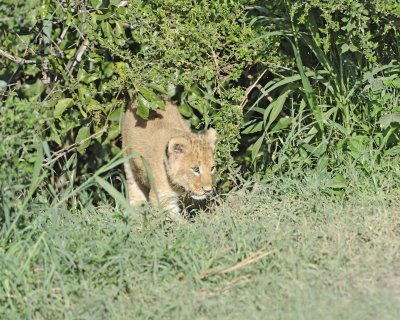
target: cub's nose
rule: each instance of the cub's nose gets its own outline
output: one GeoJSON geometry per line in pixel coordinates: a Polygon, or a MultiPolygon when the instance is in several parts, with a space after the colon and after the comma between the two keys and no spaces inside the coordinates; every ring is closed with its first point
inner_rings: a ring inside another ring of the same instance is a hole
{"type": "Polygon", "coordinates": [[[212,192],[212,186],[204,186],[203,189],[204,193],[209,194],[212,192]]]}

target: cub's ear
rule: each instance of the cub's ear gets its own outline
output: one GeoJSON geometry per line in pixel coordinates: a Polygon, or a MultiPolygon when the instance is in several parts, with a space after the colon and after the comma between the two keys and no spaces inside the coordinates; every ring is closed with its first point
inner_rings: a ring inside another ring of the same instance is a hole
{"type": "Polygon", "coordinates": [[[171,139],[168,143],[167,149],[169,157],[174,156],[172,157],[177,158],[180,156],[188,150],[189,144],[188,140],[184,137],[176,137],[171,139]]]}
{"type": "Polygon", "coordinates": [[[217,139],[217,134],[215,129],[211,128],[205,132],[206,139],[207,138],[210,143],[210,144],[213,149],[215,148],[215,144],[217,139]]]}

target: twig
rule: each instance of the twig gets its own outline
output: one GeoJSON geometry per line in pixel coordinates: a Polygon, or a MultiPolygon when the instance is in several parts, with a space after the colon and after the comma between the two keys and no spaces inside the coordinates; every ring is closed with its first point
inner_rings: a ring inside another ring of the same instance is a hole
{"type": "MultiPolygon", "coordinates": [[[[229,63],[223,63],[224,67],[221,67],[221,65],[219,62],[219,57],[212,47],[210,46],[209,45],[211,53],[207,55],[211,58],[212,58],[215,66],[216,73],[215,82],[215,86],[213,90],[213,94],[215,94],[219,89],[224,82],[230,77],[229,72],[230,68],[231,70],[231,65],[227,64],[229,63]],[[225,76],[222,75],[225,74],[225,76]]],[[[231,57],[230,55],[226,61],[228,61],[231,57]]]]}
{"type": "Polygon", "coordinates": [[[264,88],[259,84],[257,84],[256,87],[267,99],[270,102],[274,101],[273,100],[273,99],[269,94],[265,92],[264,88]]]}
{"type": "Polygon", "coordinates": [[[217,73],[219,74],[221,70],[220,65],[219,67],[218,59],[217,55],[213,49],[210,51],[212,52],[212,56],[216,69],[217,73]]]}
{"type": "Polygon", "coordinates": [[[49,60],[46,58],[43,62],[41,70],[42,72],[42,82],[47,85],[51,83],[51,80],[49,74],[48,76],[49,67],[48,69],[48,64],[49,60]]]}
{"type": "Polygon", "coordinates": [[[248,96],[253,89],[255,88],[258,83],[268,70],[266,69],[265,69],[253,84],[246,90],[244,98],[241,103],[239,108],[242,110],[244,106],[248,101],[248,96]]]}
{"type": "MultiPolygon", "coordinates": [[[[74,59],[69,61],[67,65],[67,75],[69,76],[71,75],[74,68],[81,60],[83,55],[87,49],[89,44],[89,41],[87,37],[86,39],[86,32],[81,32],[81,31],[76,25],[75,28],[80,35],[80,37],[84,40],[83,42],[78,49],[74,58],[74,59]]],[[[86,27],[86,20],[87,14],[86,1],[82,1],[83,9],[82,11],[83,13],[82,30],[85,31],[86,27]]]]}
{"type": "Polygon", "coordinates": [[[72,145],[65,147],[53,153],[51,158],[45,161],[44,162],[42,166],[47,167],[52,163],[63,156],[70,152],[74,150],[87,141],[99,135],[104,133],[108,128],[108,124],[99,131],[80,141],[72,144],[72,145]]]}
{"type": "Polygon", "coordinates": [[[277,251],[278,250],[274,249],[268,252],[264,252],[260,250],[252,254],[245,259],[238,263],[237,264],[225,269],[219,271],[218,273],[227,273],[232,272],[245,267],[256,262],[257,261],[277,251]]]}
{"type": "Polygon", "coordinates": [[[29,60],[22,58],[14,56],[9,53],[5,51],[0,48],[0,55],[3,56],[8,59],[18,64],[39,64],[38,62],[31,60],[29,60]]]}
{"type": "MultiPolygon", "coordinates": [[[[210,47],[211,51],[211,56],[215,65],[216,74],[215,81],[215,87],[213,91],[214,94],[218,89],[220,86],[220,82],[219,80],[221,72],[221,68],[219,66],[218,59],[217,55],[211,46],[210,47]]],[[[210,54],[208,54],[209,55],[210,57],[210,54]]]]}
{"type": "Polygon", "coordinates": [[[270,251],[266,252],[261,249],[261,250],[249,255],[248,257],[236,264],[226,268],[220,269],[212,269],[204,272],[200,274],[195,279],[200,280],[216,274],[223,274],[235,271],[242,268],[246,267],[251,264],[252,264],[261,259],[271,254],[275,253],[278,249],[274,249],[270,251]]]}
{"type": "Polygon", "coordinates": [[[78,50],[76,54],[74,59],[70,61],[69,62],[67,66],[68,71],[68,75],[71,75],[72,71],[78,62],[79,63],[82,59],[82,57],[85,52],[87,49],[89,44],[89,40],[86,38],[81,45],[78,50]]]}
{"type": "Polygon", "coordinates": [[[57,42],[58,45],[61,44],[61,43],[63,40],[69,28],[69,26],[66,26],[63,30],[60,36],[58,37],[57,42]]]}

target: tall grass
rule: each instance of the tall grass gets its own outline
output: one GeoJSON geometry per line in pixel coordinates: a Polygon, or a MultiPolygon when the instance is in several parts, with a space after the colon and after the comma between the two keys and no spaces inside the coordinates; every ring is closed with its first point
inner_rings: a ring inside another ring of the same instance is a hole
{"type": "MultiPolygon", "coordinates": [[[[396,55],[392,54],[393,61],[383,61],[369,60],[373,56],[367,56],[368,49],[349,45],[358,36],[334,31],[322,27],[329,14],[321,9],[309,10],[293,9],[288,1],[287,20],[274,26],[281,29],[274,34],[281,36],[282,52],[294,57],[293,69],[289,69],[284,66],[273,75],[267,73],[259,79],[259,83],[252,92],[252,96],[245,110],[245,121],[243,134],[247,135],[250,142],[249,152],[255,171],[266,170],[278,171],[284,168],[315,167],[331,170],[351,161],[367,170],[371,168],[379,169],[379,160],[398,153],[399,123],[397,117],[399,110],[399,87],[397,80],[400,69],[396,55]]],[[[272,29],[274,20],[270,17],[271,11],[258,9],[257,23],[267,25],[272,29]]],[[[346,11],[334,17],[343,31],[352,23],[346,11]]],[[[360,30],[368,30],[368,25],[359,25],[360,30]]],[[[379,55],[378,50],[370,55],[379,55]]]]}
{"type": "Polygon", "coordinates": [[[399,200],[398,186],[400,171],[395,164],[386,163],[391,179],[380,173],[369,176],[354,168],[347,171],[348,183],[341,194],[332,184],[332,175],[297,171],[288,176],[275,176],[269,179],[267,184],[254,184],[250,190],[242,189],[220,198],[208,212],[200,211],[191,223],[166,222],[165,217],[156,211],[148,211],[152,219],[144,220],[140,212],[128,209],[117,200],[121,195],[105,181],[113,181],[111,169],[119,160],[99,170],[103,173],[90,177],[87,181],[100,182],[97,187],[81,188],[71,196],[71,189],[61,190],[57,201],[44,203],[40,193],[46,194],[45,190],[38,190],[21,213],[25,216],[25,224],[13,224],[17,216],[11,218],[11,224],[3,226],[0,235],[0,315],[1,319],[96,318],[238,318],[274,318],[297,319],[302,317],[332,319],[342,318],[395,319],[400,311],[398,301],[398,275],[396,271],[400,267],[399,214],[396,204],[399,200]],[[114,205],[108,195],[114,196],[114,205]],[[99,199],[95,205],[94,196],[99,199]]]}

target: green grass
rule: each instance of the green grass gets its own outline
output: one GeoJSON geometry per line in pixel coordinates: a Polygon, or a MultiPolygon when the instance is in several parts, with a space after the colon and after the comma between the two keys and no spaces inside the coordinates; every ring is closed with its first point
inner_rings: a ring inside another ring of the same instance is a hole
{"type": "MultiPolygon", "coordinates": [[[[6,239],[4,231],[0,240],[0,319],[129,319],[146,318],[199,319],[398,319],[400,312],[400,235],[400,189],[394,188],[395,182],[388,176],[368,177],[354,176],[349,178],[352,182],[343,196],[334,196],[321,175],[310,173],[301,179],[275,178],[266,184],[257,184],[252,191],[241,190],[220,201],[210,212],[202,212],[190,223],[165,223],[162,217],[153,216],[146,223],[136,215],[123,213],[118,207],[85,205],[73,212],[64,208],[36,209],[32,207],[29,214],[6,239]]],[[[391,172],[391,178],[398,177],[398,172],[391,172]]]]}

